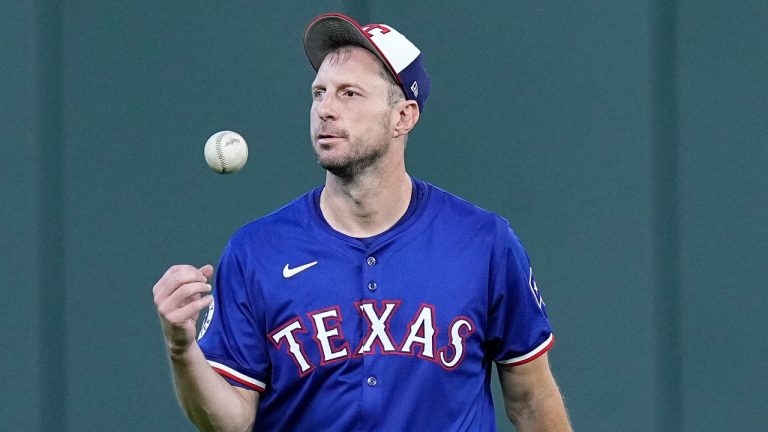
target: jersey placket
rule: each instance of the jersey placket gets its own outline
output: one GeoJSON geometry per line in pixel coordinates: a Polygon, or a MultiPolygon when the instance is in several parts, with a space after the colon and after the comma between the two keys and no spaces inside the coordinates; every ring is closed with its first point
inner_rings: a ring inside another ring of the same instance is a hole
{"type": "MultiPolygon", "coordinates": [[[[382,415],[381,410],[384,402],[382,388],[392,384],[385,382],[377,365],[377,358],[382,353],[374,351],[374,355],[366,355],[362,356],[363,366],[361,370],[360,384],[362,388],[362,411],[360,420],[364,430],[377,430],[377,419],[382,415]]],[[[363,255],[362,274],[362,285],[360,289],[360,298],[361,302],[373,301],[378,303],[381,299],[381,277],[384,264],[380,250],[370,249],[363,255]]],[[[363,326],[361,334],[366,335],[370,323],[364,318],[361,322],[363,326]]],[[[373,347],[375,351],[379,347],[373,347]]]]}

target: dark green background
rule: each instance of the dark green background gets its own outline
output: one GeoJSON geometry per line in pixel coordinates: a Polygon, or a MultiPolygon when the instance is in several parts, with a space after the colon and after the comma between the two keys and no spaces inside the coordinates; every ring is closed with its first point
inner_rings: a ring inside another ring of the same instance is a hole
{"type": "Polygon", "coordinates": [[[38,1],[0,2],[0,182],[0,287],[1,291],[0,429],[17,431],[85,431],[192,430],[176,405],[150,289],[168,265],[215,263],[231,232],[322,182],[324,173],[314,163],[308,140],[309,85],[314,76],[301,47],[302,30],[315,14],[344,10],[361,21],[393,24],[424,51],[433,82],[431,97],[407,148],[409,172],[509,218],[530,253],[559,340],[549,355],[577,431],[759,431],[768,423],[767,253],[768,166],[768,4],[764,0],[716,1],[378,2],[38,1]],[[251,159],[242,173],[218,176],[206,167],[201,153],[207,136],[223,128],[241,132],[250,143],[251,159]]]}

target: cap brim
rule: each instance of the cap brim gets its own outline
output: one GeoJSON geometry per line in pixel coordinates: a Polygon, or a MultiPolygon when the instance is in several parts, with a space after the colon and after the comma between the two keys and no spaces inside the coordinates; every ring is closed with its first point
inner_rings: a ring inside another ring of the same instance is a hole
{"type": "Polygon", "coordinates": [[[304,49],[312,67],[318,70],[327,54],[337,47],[348,45],[358,45],[367,49],[379,58],[398,82],[400,81],[399,77],[387,60],[370,40],[368,36],[359,24],[352,19],[342,14],[332,13],[321,15],[314,19],[306,29],[303,40],[304,49]]]}

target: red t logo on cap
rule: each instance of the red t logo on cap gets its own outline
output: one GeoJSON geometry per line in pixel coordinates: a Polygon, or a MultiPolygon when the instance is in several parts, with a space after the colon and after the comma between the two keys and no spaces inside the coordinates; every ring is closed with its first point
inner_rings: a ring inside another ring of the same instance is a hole
{"type": "Polygon", "coordinates": [[[368,24],[362,27],[362,29],[372,37],[375,35],[371,33],[371,30],[375,29],[379,29],[381,32],[381,34],[385,34],[391,31],[390,30],[390,29],[380,24],[368,24]]]}

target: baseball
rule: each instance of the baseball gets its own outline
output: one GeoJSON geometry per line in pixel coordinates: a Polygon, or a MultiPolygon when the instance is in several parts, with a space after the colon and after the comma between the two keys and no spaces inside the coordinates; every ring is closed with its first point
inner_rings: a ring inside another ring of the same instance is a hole
{"type": "Polygon", "coordinates": [[[206,142],[204,151],[205,159],[210,168],[221,174],[227,174],[236,172],[243,168],[247,160],[248,154],[248,148],[245,140],[240,134],[230,131],[221,131],[212,135],[206,142]]]}

